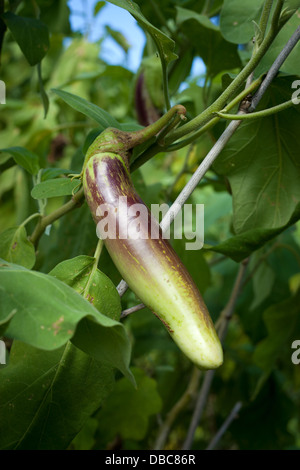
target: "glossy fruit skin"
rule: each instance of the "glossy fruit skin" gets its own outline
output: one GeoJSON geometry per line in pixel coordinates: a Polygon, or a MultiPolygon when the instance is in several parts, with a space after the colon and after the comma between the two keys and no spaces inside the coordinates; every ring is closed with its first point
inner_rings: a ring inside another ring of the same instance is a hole
{"type": "Polygon", "coordinates": [[[141,300],[163,323],[173,339],[186,356],[201,369],[213,369],[219,367],[223,361],[223,353],[221,345],[203,299],[187,270],[167,240],[162,237],[162,233],[158,223],[147,208],[147,219],[140,228],[144,238],[134,239],[122,238],[122,232],[124,228],[129,229],[134,222],[135,217],[129,217],[127,211],[120,213],[119,208],[120,197],[126,197],[127,210],[134,204],[144,204],[134,188],[130,175],[128,162],[129,154],[123,140],[118,139],[121,132],[113,129],[107,129],[98,138],[90,148],[85,161],[83,173],[83,185],[86,199],[97,227],[104,216],[98,209],[100,205],[109,204],[116,227],[116,238],[105,238],[106,234],[101,233],[105,245],[114,263],[122,276],[132,290],[141,300]],[[160,235],[158,239],[151,239],[150,224],[156,224],[157,231],[160,235]],[[111,151],[118,146],[118,154],[111,151]]]}

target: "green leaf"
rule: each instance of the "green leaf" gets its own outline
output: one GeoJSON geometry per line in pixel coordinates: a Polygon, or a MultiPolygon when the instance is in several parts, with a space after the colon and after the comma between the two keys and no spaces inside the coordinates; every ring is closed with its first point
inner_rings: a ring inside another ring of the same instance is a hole
{"type": "Polygon", "coordinates": [[[292,342],[299,337],[300,331],[299,313],[300,295],[300,290],[296,295],[278,304],[275,304],[271,306],[264,312],[263,317],[268,332],[268,336],[258,344],[255,350],[253,359],[255,364],[257,365],[267,373],[271,371],[279,358],[283,363],[284,359],[290,363],[293,350],[291,348],[292,342]]]}
{"type": "Polygon", "coordinates": [[[119,320],[121,312],[121,306],[120,297],[112,281],[103,273],[97,269],[93,272],[93,267],[95,262],[95,258],[81,255],[69,260],[64,261],[58,264],[49,274],[64,282],[86,298],[95,308],[105,315],[115,320],[119,320]]]}
{"type": "Polygon", "coordinates": [[[148,32],[154,41],[159,53],[163,67],[167,66],[169,63],[177,58],[176,54],[174,54],[174,49],[175,45],[174,41],[167,36],[167,35],[157,28],[150,23],[141,12],[139,6],[135,3],[131,1],[125,0],[109,0],[109,2],[126,10],[134,17],[144,30],[148,32]]]}
{"type": "Polygon", "coordinates": [[[47,26],[41,21],[37,19],[18,16],[8,11],[2,15],[2,17],[22,51],[31,66],[35,65],[41,61],[49,49],[49,35],[47,26]]]}
{"type": "Polygon", "coordinates": [[[0,265],[0,325],[7,320],[8,314],[14,310],[14,314],[5,333],[8,336],[22,341],[35,347],[45,350],[52,350],[60,347],[70,340],[77,346],[95,359],[118,368],[125,376],[132,378],[128,368],[130,357],[130,344],[124,326],[100,313],[86,300],[73,289],[52,276],[34,271],[30,271],[17,265],[7,263],[3,260],[0,265]]]}
{"type": "Polygon", "coordinates": [[[73,170],[58,168],[45,168],[47,169],[43,169],[41,173],[41,180],[42,182],[50,179],[54,179],[59,177],[63,175],[67,175],[75,172],[71,171],[73,170]]]}
{"type": "Polygon", "coordinates": [[[0,258],[12,263],[21,265],[26,268],[30,269],[34,266],[36,257],[34,245],[28,240],[26,230],[24,226],[14,227],[8,229],[0,234],[0,258]]]}
{"type": "MultiPolygon", "coordinates": [[[[300,110],[296,106],[284,112],[246,123],[241,125],[219,157],[214,165],[215,170],[229,179],[233,198],[233,221],[235,232],[240,234],[252,229],[281,227],[287,224],[300,200],[300,166],[298,160],[300,141],[299,125],[300,119],[300,110]]],[[[291,85],[294,77],[285,77],[277,80],[273,84],[269,93],[261,107],[266,108],[287,100],[291,98],[291,85]]]]}
{"type": "Polygon", "coordinates": [[[63,90],[55,89],[51,90],[56,94],[62,99],[70,106],[74,109],[80,112],[90,118],[94,120],[101,125],[104,129],[108,127],[120,128],[120,124],[108,113],[104,110],[95,105],[80,97],[70,93],[63,90]]]}
{"type": "Polygon", "coordinates": [[[73,191],[79,184],[78,180],[72,180],[68,178],[59,178],[55,179],[50,179],[37,184],[31,191],[31,196],[35,199],[45,199],[55,197],[71,195],[73,191]]]}
{"type": "Polygon", "coordinates": [[[106,4],[106,2],[104,1],[99,1],[95,4],[94,11],[94,16],[96,16],[99,12],[106,4]]]}
{"type": "Polygon", "coordinates": [[[158,393],[156,381],[148,376],[140,369],[134,368],[133,370],[137,384],[136,390],[127,380],[122,379],[117,382],[113,391],[107,399],[105,405],[98,414],[99,425],[97,433],[105,443],[109,442],[117,435],[124,439],[142,440],[145,436],[148,428],[149,418],[159,412],[162,406],[161,399],[158,393]]]}
{"type": "Polygon", "coordinates": [[[38,173],[40,167],[39,164],[39,158],[37,155],[23,147],[10,147],[8,148],[4,148],[0,150],[2,152],[6,152],[12,155],[16,163],[22,167],[30,173],[30,174],[35,175],[38,173]]]}
{"type": "Polygon", "coordinates": [[[128,42],[126,38],[121,32],[116,30],[112,28],[108,25],[105,25],[105,29],[107,33],[108,34],[109,34],[123,50],[127,55],[127,53],[131,46],[128,42]]]}
{"type": "Polygon", "coordinates": [[[182,30],[184,32],[203,60],[207,68],[207,73],[209,76],[213,76],[224,70],[234,68],[240,66],[240,59],[237,52],[237,47],[224,40],[217,26],[212,23],[206,16],[197,14],[193,10],[189,10],[177,7],[177,22],[182,30]]]}
{"type": "MultiPolygon", "coordinates": [[[[268,71],[271,66],[290,38],[296,30],[299,25],[299,12],[290,18],[288,22],[284,26],[276,37],[271,46],[267,52],[258,66],[255,72],[257,76],[268,71]]],[[[293,75],[300,75],[300,63],[299,59],[300,51],[300,45],[299,40],[298,42],[280,68],[280,71],[293,75]]]]}
{"type": "Polygon", "coordinates": [[[11,352],[8,366],[0,371],[0,393],[1,397],[0,410],[0,449],[50,449],[57,450],[66,448],[85,423],[88,417],[100,407],[103,401],[112,390],[114,381],[112,369],[96,361],[70,343],[65,346],[54,351],[42,351],[18,341],[14,341],[11,352]]]}
{"type": "Polygon", "coordinates": [[[42,101],[44,108],[44,119],[46,118],[49,108],[49,99],[47,94],[45,90],[42,76],[41,63],[38,63],[37,66],[38,76],[40,93],[42,101]]]}
{"type": "MultiPolygon", "coordinates": [[[[252,310],[258,306],[270,295],[275,279],[275,274],[273,270],[266,262],[262,262],[259,266],[255,272],[252,280],[254,295],[254,297],[249,308],[252,310]]],[[[256,257],[251,257],[250,271],[252,271],[251,266],[253,267],[257,261],[256,257]]]]}
{"type": "Polygon", "coordinates": [[[220,28],[222,34],[227,41],[237,44],[241,44],[246,43],[251,40],[254,35],[254,21],[258,22],[259,20],[264,2],[264,0],[243,0],[242,2],[239,0],[224,0],[224,3],[222,7],[220,18],[220,28]]]}
{"type": "Polygon", "coordinates": [[[59,262],[75,257],[84,253],[89,256],[93,256],[99,239],[98,238],[96,232],[96,226],[88,206],[84,204],[75,211],[70,212],[60,219],[58,228],[47,241],[46,250],[47,255],[45,259],[42,271],[44,272],[48,272],[56,266],[59,262]]]}
{"type": "Polygon", "coordinates": [[[150,35],[154,42],[158,52],[161,61],[163,78],[163,83],[167,83],[167,73],[168,65],[174,60],[178,57],[174,52],[175,46],[175,42],[159,29],[152,25],[145,17],[141,12],[140,7],[135,3],[131,1],[125,0],[109,0],[109,2],[126,10],[133,16],[144,30],[150,35]]]}
{"type": "Polygon", "coordinates": [[[70,447],[73,450],[90,450],[94,447],[95,443],[95,435],[98,426],[98,422],[96,418],[90,417],[87,421],[84,426],[81,430],[76,436],[73,440],[70,447]]]}
{"type": "Polygon", "coordinates": [[[239,262],[248,257],[252,253],[274,238],[293,224],[300,219],[300,203],[299,203],[287,224],[281,227],[274,229],[263,229],[259,228],[246,231],[244,233],[228,239],[216,246],[206,246],[205,249],[221,253],[233,259],[234,261],[239,262]]]}
{"type": "Polygon", "coordinates": [[[192,10],[190,10],[176,6],[177,14],[177,23],[180,24],[191,19],[195,19],[200,25],[206,28],[211,29],[215,31],[219,31],[219,28],[205,15],[199,14],[192,10]]]}

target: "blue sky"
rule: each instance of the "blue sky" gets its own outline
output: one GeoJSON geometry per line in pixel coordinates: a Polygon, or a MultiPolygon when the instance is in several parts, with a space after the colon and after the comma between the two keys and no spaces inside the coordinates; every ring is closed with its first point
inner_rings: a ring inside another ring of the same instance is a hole
{"type": "MultiPolygon", "coordinates": [[[[135,72],[140,65],[142,54],[146,39],[144,34],[134,18],[125,10],[107,2],[94,19],[93,12],[98,0],[67,0],[71,11],[71,26],[74,31],[80,31],[88,36],[86,37],[92,42],[99,40],[105,33],[105,25],[109,25],[110,27],[123,33],[131,47],[128,53],[127,62],[124,51],[108,36],[103,42],[101,55],[105,61],[113,65],[123,65],[135,72]]],[[[193,65],[192,75],[199,75],[204,72],[204,67],[201,59],[196,59],[193,65]]]]}

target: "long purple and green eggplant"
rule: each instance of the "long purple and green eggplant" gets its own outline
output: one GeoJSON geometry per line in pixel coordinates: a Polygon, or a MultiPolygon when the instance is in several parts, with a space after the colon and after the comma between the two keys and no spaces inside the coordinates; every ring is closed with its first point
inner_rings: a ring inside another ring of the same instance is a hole
{"type": "Polygon", "coordinates": [[[130,149],[155,135],[175,116],[185,115],[184,107],[177,105],[155,123],[140,131],[129,133],[111,128],[106,129],[93,143],[88,150],[83,169],[83,185],[86,199],[97,227],[101,226],[101,221],[108,213],[98,209],[108,207],[116,229],[114,236],[107,236],[107,232],[101,234],[105,245],[114,263],[127,284],[137,296],[162,322],[183,353],[201,369],[215,369],[223,363],[223,350],[204,301],[189,273],[169,243],[163,236],[157,221],[147,208],[147,217],[143,219],[139,238],[124,237],[123,234],[130,232],[130,227],[135,221],[135,217],[128,215],[128,211],[133,204],[144,204],[134,188],[130,174],[129,167],[130,149]],[[120,199],[126,202],[126,211],[120,211],[120,199]],[[154,228],[159,238],[151,238],[154,228]]]}

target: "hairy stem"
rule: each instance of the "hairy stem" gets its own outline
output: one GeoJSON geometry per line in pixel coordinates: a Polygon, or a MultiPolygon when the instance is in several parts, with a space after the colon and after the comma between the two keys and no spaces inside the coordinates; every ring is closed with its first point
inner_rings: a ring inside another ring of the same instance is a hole
{"type": "Polygon", "coordinates": [[[271,10],[274,0],[266,0],[263,8],[259,23],[260,36],[256,41],[256,47],[259,47],[262,41],[265,36],[268,22],[271,10]]]}

